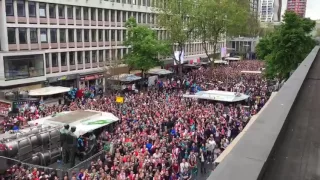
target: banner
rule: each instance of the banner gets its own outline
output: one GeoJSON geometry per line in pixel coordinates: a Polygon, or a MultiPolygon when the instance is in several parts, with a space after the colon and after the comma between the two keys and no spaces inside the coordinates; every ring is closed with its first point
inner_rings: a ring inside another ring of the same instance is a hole
{"type": "Polygon", "coordinates": [[[227,48],[226,47],[222,47],[221,50],[221,58],[228,56],[227,55],[227,48]]]}
{"type": "Polygon", "coordinates": [[[175,51],[174,54],[175,60],[174,61],[174,65],[177,65],[177,60],[179,62],[180,59],[180,65],[181,64],[185,63],[184,62],[184,51],[180,52],[182,51],[175,51]],[[179,57],[180,55],[180,58],[179,57]]]}

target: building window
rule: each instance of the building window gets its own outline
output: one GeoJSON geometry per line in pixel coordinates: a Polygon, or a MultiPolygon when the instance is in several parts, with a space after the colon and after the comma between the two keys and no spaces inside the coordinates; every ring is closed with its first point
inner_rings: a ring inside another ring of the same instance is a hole
{"type": "Polygon", "coordinates": [[[103,62],[103,50],[100,50],[99,53],[99,62],[103,62]]]}
{"type": "Polygon", "coordinates": [[[61,54],[60,52],[61,62],[61,66],[66,66],[67,65],[66,52],[62,52],[61,54]]]}
{"type": "Polygon", "coordinates": [[[69,42],[74,42],[74,29],[68,29],[68,38],[69,42]]]}
{"type": "Polygon", "coordinates": [[[36,17],[36,3],[31,1],[28,2],[29,17],[36,17]]]}
{"type": "Polygon", "coordinates": [[[96,21],[96,9],[92,8],[91,9],[91,19],[92,21],[96,21]]]}
{"type": "Polygon", "coordinates": [[[89,31],[90,30],[86,29],[84,31],[84,40],[85,42],[89,42],[89,31]]]}
{"type": "Polygon", "coordinates": [[[110,40],[109,37],[109,30],[105,30],[105,41],[109,41],[110,40]]]}
{"type": "Polygon", "coordinates": [[[60,35],[60,43],[66,43],[66,29],[59,29],[60,35]]]}
{"type": "Polygon", "coordinates": [[[52,18],[56,18],[56,5],[54,4],[49,4],[49,17],[52,18]]]}
{"type": "Polygon", "coordinates": [[[76,20],[81,20],[81,7],[76,7],[76,20]]]}
{"type": "Polygon", "coordinates": [[[53,53],[51,54],[52,56],[52,67],[58,67],[58,58],[57,53],[53,53]]]}
{"type": "Polygon", "coordinates": [[[15,28],[7,28],[8,39],[8,43],[11,44],[16,44],[16,39],[15,28]]]}
{"type": "Polygon", "coordinates": [[[121,41],[121,30],[117,30],[117,41],[121,41]]]}
{"type": "Polygon", "coordinates": [[[57,43],[57,29],[50,29],[50,33],[51,43],[57,43]]]}
{"type": "Polygon", "coordinates": [[[115,41],[115,30],[111,30],[111,41],[115,41]]]}
{"type": "Polygon", "coordinates": [[[27,32],[26,28],[19,28],[19,43],[22,44],[27,44],[27,32]]]}
{"type": "Polygon", "coordinates": [[[17,9],[18,17],[25,17],[25,1],[23,0],[18,0],[17,3],[17,9]]]}
{"type": "Polygon", "coordinates": [[[98,21],[102,21],[102,9],[98,9],[98,21]]]}
{"type": "Polygon", "coordinates": [[[82,29],[78,29],[76,30],[77,36],[77,42],[82,42],[82,29]]]}
{"type": "Polygon", "coordinates": [[[125,41],[126,39],[126,30],[122,30],[122,40],[125,41]]]}
{"type": "Polygon", "coordinates": [[[85,63],[90,63],[90,52],[89,51],[85,51],[85,63]]]}
{"type": "Polygon", "coordinates": [[[84,20],[88,20],[89,19],[88,8],[83,8],[84,20]]]}
{"type": "Polygon", "coordinates": [[[95,63],[97,62],[97,52],[96,51],[92,51],[92,62],[95,63]]]}
{"type": "Polygon", "coordinates": [[[37,29],[35,28],[30,28],[30,39],[31,43],[38,43],[38,36],[37,29]]]}
{"type": "Polygon", "coordinates": [[[67,13],[68,19],[73,19],[73,7],[72,6],[68,6],[67,9],[67,13]]]}
{"type": "Polygon", "coordinates": [[[102,42],[103,40],[103,30],[99,29],[101,30],[97,30],[99,31],[99,41],[102,42]]]}
{"type": "Polygon", "coordinates": [[[69,64],[71,65],[75,65],[75,57],[74,53],[76,52],[69,52],[69,64]]]}
{"type": "MultiPolygon", "coordinates": [[[[49,68],[50,66],[49,58],[49,54],[45,54],[45,55],[46,68],[49,68]]],[[[51,71],[47,72],[47,73],[51,73],[49,72],[51,71]]]]}
{"type": "Polygon", "coordinates": [[[47,29],[40,29],[40,37],[41,43],[47,43],[48,42],[47,37],[47,29]]]}
{"type": "Polygon", "coordinates": [[[109,10],[107,9],[104,10],[105,16],[104,18],[106,18],[103,20],[108,21],[109,21],[109,10]]]}
{"type": "Polygon", "coordinates": [[[117,22],[121,22],[121,11],[118,10],[117,13],[117,22]]]}
{"type": "Polygon", "coordinates": [[[39,6],[39,15],[41,18],[45,18],[46,16],[46,4],[44,3],[40,3],[39,6]]]}
{"type": "Polygon", "coordinates": [[[83,57],[82,59],[83,55],[82,57],[82,52],[78,51],[80,52],[77,52],[77,63],[79,64],[83,64],[83,57]]]}
{"type": "Polygon", "coordinates": [[[127,13],[128,12],[123,11],[122,17],[122,21],[125,22],[127,21],[127,17],[126,19],[127,15],[126,17],[127,13]]]}
{"type": "Polygon", "coordinates": [[[91,40],[92,42],[96,42],[96,31],[97,30],[93,29],[91,31],[91,40]]]}
{"type": "Polygon", "coordinates": [[[6,15],[9,16],[14,16],[14,15],[13,0],[5,0],[6,6],[6,15]]]}
{"type": "Polygon", "coordinates": [[[59,17],[60,19],[64,19],[65,17],[65,6],[63,5],[58,5],[58,9],[59,17]]]}
{"type": "Polygon", "coordinates": [[[113,10],[111,10],[111,22],[115,22],[115,11],[113,10]]]}
{"type": "Polygon", "coordinates": [[[110,54],[109,51],[111,51],[107,49],[106,51],[105,49],[105,58],[108,62],[109,60],[110,56],[109,58],[110,54]]]}

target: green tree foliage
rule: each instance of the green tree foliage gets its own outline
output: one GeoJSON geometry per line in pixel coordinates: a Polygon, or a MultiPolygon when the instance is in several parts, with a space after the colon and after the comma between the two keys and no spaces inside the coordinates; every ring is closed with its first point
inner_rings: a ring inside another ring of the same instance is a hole
{"type": "Polygon", "coordinates": [[[246,9],[245,6],[237,1],[231,0],[197,0],[196,3],[197,5],[194,10],[194,18],[193,23],[195,31],[194,33],[196,38],[201,40],[203,48],[209,59],[212,54],[216,54],[217,46],[218,43],[225,38],[225,32],[229,35],[239,35],[245,28],[245,23],[244,23],[247,19],[249,13],[248,12],[249,4],[246,9]],[[208,52],[209,46],[213,46],[213,52],[208,52]]]}
{"type": "Polygon", "coordinates": [[[169,47],[167,43],[158,40],[154,31],[149,28],[145,26],[137,25],[136,20],[132,17],[128,19],[125,25],[127,29],[127,36],[124,43],[126,46],[130,47],[130,51],[124,58],[127,65],[132,69],[136,69],[141,70],[143,74],[150,69],[160,64],[158,57],[160,55],[168,55],[169,47]]]}
{"type": "Polygon", "coordinates": [[[299,16],[292,12],[286,12],[284,16],[284,22],[271,33],[262,39],[261,39],[256,48],[257,53],[258,57],[266,61],[266,76],[269,78],[274,78],[285,79],[289,77],[291,71],[296,69],[298,65],[302,62],[307,55],[312,49],[314,47],[315,43],[310,34],[315,26],[315,22],[309,19],[303,18],[299,16]]]}
{"type": "Polygon", "coordinates": [[[163,1],[156,1],[157,4],[155,4],[156,8],[154,9],[157,14],[157,22],[160,27],[166,29],[169,34],[169,40],[172,47],[172,56],[175,49],[175,44],[178,48],[178,51],[180,51],[179,60],[174,55],[173,57],[176,62],[179,66],[179,72],[181,73],[182,68],[181,65],[181,54],[183,51],[186,43],[191,40],[192,34],[194,27],[190,17],[193,15],[194,4],[194,0],[167,0],[163,1]]]}

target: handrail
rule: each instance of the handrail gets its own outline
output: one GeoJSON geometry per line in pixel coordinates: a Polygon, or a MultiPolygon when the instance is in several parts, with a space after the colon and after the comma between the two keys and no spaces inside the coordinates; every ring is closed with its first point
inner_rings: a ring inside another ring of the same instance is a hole
{"type": "Polygon", "coordinates": [[[235,146],[222,162],[217,167],[211,174],[208,179],[211,180],[230,180],[234,179],[243,180],[256,180],[261,178],[267,165],[268,159],[274,149],[277,140],[283,129],[285,129],[284,125],[291,109],[296,99],[304,81],[319,51],[320,46],[316,46],[294,72],[282,87],[275,97],[271,100],[269,104],[257,119],[243,136],[241,140],[235,146]]]}

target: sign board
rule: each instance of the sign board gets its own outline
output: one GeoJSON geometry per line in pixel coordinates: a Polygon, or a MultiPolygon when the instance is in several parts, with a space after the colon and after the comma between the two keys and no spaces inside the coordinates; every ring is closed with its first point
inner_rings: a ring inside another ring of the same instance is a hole
{"type": "Polygon", "coordinates": [[[120,96],[117,96],[116,98],[116,102],[118,103],[122,103],[121,104],[124,102],[124,98],[120,96]]]}

